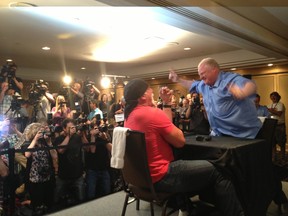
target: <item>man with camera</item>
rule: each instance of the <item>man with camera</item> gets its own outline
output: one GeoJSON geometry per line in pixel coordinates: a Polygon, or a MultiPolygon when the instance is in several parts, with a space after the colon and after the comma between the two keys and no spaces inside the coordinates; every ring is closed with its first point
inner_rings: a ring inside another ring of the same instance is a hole
{"type": "Polygon", "coordinates": [[[16,76],[17,65],[15,63],[11,63],[7,62],[2,68],[0,76],[0,82],[6,82],[9,84],[9,88],[14,89],[15,93],[17,92],[20,96],[23,88],[23,83],[21,78],[17,77],[16,76]]]}
{"type": "MultiPolygon", "coordinates": [[[[36,114],[36,119],[33,119],[38,121],[41,119],[47,119],[47,112],[48,114],[51,110],[51,103],[53,103],[54,105],[55,101],[53,96],[48,90],[48,83],[43,81],[44,80],[37,80],[30,91],[29,95],[29,99],[32,104],[33,104],[34,108],[34,114],[36,114]]],[[[34,118],[35,116],[31,117],[34,118]]]]}
{"type": "Polygon", "coordinates": [[[187,119],[190,119],[189,124],[189,131],[196,134],[209,134],[210,132],[210,128],[209,121],[208,123],[206,112],[203,103],[201,103],[199,94],[197,92],[193,92],[192,94],[191,92],[191,98],[189,101],[189,105],[187,110],[185,114],[187,119]]]}
{"type": "Polygon", "coordinates": [[[87,193],[87,197],[89,200],[94,198],[103,196],[109,194],[111,191],[111,187],[109,170],[110,166],[110,156],[112,145],[108,135],[106,131],[108,127],[104,128],[95,124],[91,126],[90,135],[90,143],[95,145],[91,145],[86,149],[85,156],[86,171],[87,193]]]}
{"type": "Polygon", "coordinates": [[[85,137],[77,135],[75,120],[67,118],[63,121],[62,125],[64,133],[55,139],[53,145],[61,148],[57,149],[58,153],[58,176],[56,179],[55,198],[54,200],[56,205],[59,204],[61,198],[66,191],[67,194],[67,189],[73,193],[75,201],[78,203],[82,202],[84,199],[84,181],[83,174],[82,149],[82,141],[85,141],[85,137]]]}
{"type": "Polygon", "coordinates": [[[82,106],[84,98],[84,94],[81,91],[81,83],[79,81],[75,81],[71,87],[70,89],[71,95],[69,95],[69,100],[71,109],[74,110],[79,113],[82,112],[82,106]]]}
{"type": "Polygon", "coordinates": [[[100,94],[100,90],[95,86],[95,82],[91,81],[89,77],[87,77],[84,83],[84,87],[83,91],[84,95],[84,100],[83,104],[82,109],[83,112],[88,115],[90,112],[91,111],[89,106],[89,102],[92,100],[98,100],[99,94],[100,94]]]}

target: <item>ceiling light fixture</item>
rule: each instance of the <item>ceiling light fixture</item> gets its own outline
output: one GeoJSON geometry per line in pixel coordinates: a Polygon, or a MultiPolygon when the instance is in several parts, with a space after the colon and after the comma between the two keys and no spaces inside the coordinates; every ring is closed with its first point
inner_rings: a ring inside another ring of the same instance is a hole
{"type": "Polygon", "coordinates": [[[238,68],[232,68],[230,70],[234,71],[238,68]]]}
{"type": "Polygon", "coordinates": [[[86,68],[85,67],[81,67],[81,70],[85,70],[86,68]]]}
{"type": "Polygon", "coordinates": [[[50,50],[50,47],[44,46],[46,47],[42,47],[42,51],[43,50],[47,51],[50,50]]]}
{"type": "Polygon", "coordinates": [[[184,50],[187,51],[192,49],[189,47],[185,47],[184,50]]]}
{"type": "Polygon", "coordinates": [[[273,66],[273,65],[274,64],[270,63],[266,66],[270,67],[273,66]]]}
{"type": "Polygon", "coordinates": [[[8,62],[12,62],[14,60],[10,59],[5,60],[8,62]]]}

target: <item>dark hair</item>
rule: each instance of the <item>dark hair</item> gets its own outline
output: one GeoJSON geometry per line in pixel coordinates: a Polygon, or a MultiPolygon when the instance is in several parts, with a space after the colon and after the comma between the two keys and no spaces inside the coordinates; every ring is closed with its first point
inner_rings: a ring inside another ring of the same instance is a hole
{"type": "Polygon", "coordinates": [[[101,99],[99,100],[103,101],[103,96],[104,98],[105,94],[108,100],[108,95],[104,93],[104,94],[101,95],[101,99]]]}
{"type": "Polygon", "coordinates": [[[98,107],[98,100],[97,99],[93,99],[89,101],[91,102],[90,103],[97,105],[95,106],[98,107]]]}
{"type": "Polygon", "coordinates": [[[260,95],[258,94],[256,94],[255,97],[260,99],[260,95]]]}
{"type": "Polygon", "coordinates": [[[66,128],[68,123],[74,123],[72,124],[76,125],[76,121],[75,120],[70,118],[67,118],[63,120],[62,125],[63,128],[66,128]]]}
{"type": "Polygon", "coordinates": [[[279,102],[281,98],[281,97],[278,92],[274,91],[276,92],[273,92],[270,94],[270,98],[272,96],[276,97],[277,102],[279,102]]]}

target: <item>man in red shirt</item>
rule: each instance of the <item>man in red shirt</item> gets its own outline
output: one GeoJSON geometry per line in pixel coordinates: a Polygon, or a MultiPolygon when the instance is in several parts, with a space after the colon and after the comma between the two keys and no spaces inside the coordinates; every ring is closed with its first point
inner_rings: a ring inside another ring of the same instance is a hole
{"type": "Polygon", "coordinates": [[[124,126],[133,130],[141,131],[145,133],[145,138],[147,146],[147,151],[149,167],[153,183],[157,191],[183,193],[196,192],[211,188],[211,192],[215,194],[216,205],[223,215],[230,216],[245,215],[238,199],[233,185],[230,180],[226,179],[211,163],[205,160],[192,160],[186,161],[180,160],[174,161],[173,147],[178,148],[184,147],[185,139],[182,131],[172,124],[171,99],[173,92],[166,87],[162,87],[160,91],[160,96],[163,102],[163,110],[154,107],[153,104],[152,90],[144,80],[140,79],[133,79],[124,87],[124,96],[126,103],[124,113],[125,119],[124,126]]]}

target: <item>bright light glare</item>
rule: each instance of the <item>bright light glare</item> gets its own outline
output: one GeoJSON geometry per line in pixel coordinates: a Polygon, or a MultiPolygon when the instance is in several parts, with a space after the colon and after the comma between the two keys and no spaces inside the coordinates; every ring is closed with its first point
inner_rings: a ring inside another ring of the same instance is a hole
{"type": "Polygon", "coordinates": [[[101,86],[106,89],[107,88],[110,86],[110,79],[107,77],[102,77],[101,82],[101,86]]]}
{"type": "Polygon", "coordinates": [[[69,85],[72,81],[72,80],[71,76],[66,75],[66,76],[63,77],[63,80],[64,84],[69,85]]]}
{"type": "Polygon", "coordinates": [[[89,34],[95,35],[95,43],[90,45],[93,55],[92,59],[97,61],[112,62],[121,62],[136,59],[144,56],[163,48],[172,41],[176,41],[183,35],[184,31],[157,21],[159,15],[156,9],[152,7],[34,7],[32,8],[23,8],[22,10],[35,14],[38,16],[45,16],[53,20],[53,19],[63,23],[64,26],[68,24],[77,28],[81,28],[89,34]]]}

